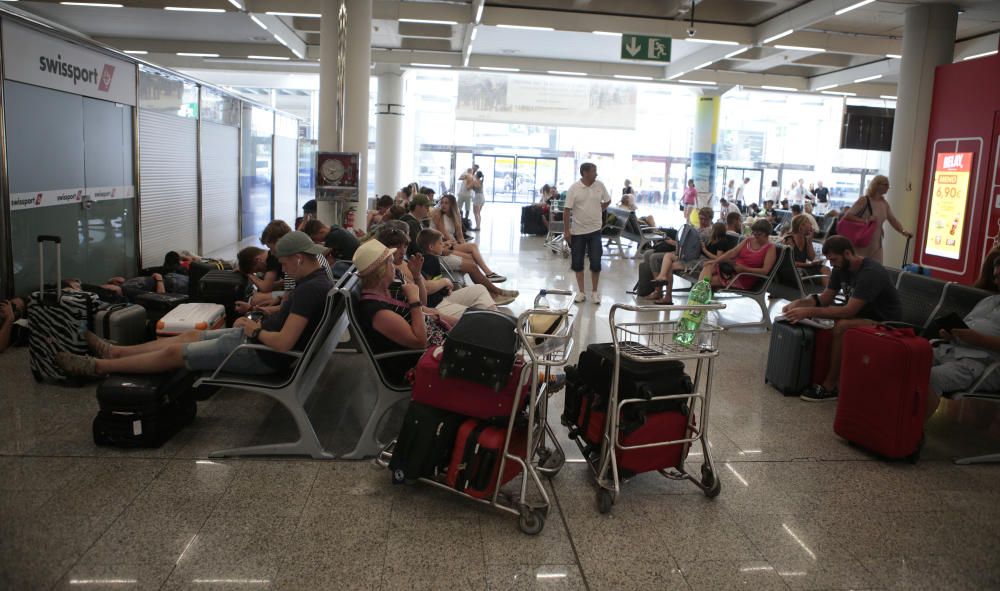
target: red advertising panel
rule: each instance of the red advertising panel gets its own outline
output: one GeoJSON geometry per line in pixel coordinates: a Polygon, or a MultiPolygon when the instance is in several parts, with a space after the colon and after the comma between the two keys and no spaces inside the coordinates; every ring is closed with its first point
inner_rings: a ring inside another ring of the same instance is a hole
{"type": "Polygon", "coordinates": [[[974,154],[970,152],[942,152],[937,154],[931,189],[929,196],[930,200],[924,248],[925,254],[956,260],[961,259],[966,221],[966,212],[969,199],[970,177],[974,154]]]}

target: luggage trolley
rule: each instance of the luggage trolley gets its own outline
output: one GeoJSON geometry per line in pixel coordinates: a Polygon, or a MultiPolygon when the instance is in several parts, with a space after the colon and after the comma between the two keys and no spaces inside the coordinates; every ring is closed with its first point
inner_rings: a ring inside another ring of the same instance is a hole
{"type": "Polygon", "coordinates": [[[700,442],[703,454],[700,478],[688,472],[684,466],[685,450],[678,466],[658,471],[665,477],[677,480],[690,480],[710,498],[717,496],[721,489],[721,483],[716,473],[707,439],[712,380],[713,363],[718,354],[718,337],[723,329],[709,321],[707,312],[724,309],[724,304],[715,303],[706,305],[666,306],[639,306],[620,304],[612,306],[609,319],[615,352],[615,364],[600,455],[589,463],[596,475],[598,508],[601,513],[609,513],[620,490],[621,481],[615,452],[661,446],[680,445],[687,447],[696,442],[700,442]],[[622,409],[630,404],[661,400],[685,400],[688,404],[687,438],[624,446],[620,441],[619,422],[622,409]],[[653,397],[649,399],[619,399],[619,366],[622,358],[647,363],[668,360],[695,361],[692,393],[678,394],[653,397]],[[670,320],[670,313],[677,312],[682,313],[689,310],[701,310],[705,312],[701,325],[694,333],[691,345],[685,345],[674,341],[675,334],[687,332],[680,328],[680,317],[670,320]],[[653,312],[668,312],[668,318],[648,321],[617,321],[617,315],[624,311],[636,313],[653,312]]]}
{"type": "MultiPolygon", "coordinates": [[[[542,290],[535,300],[535,308],[527,310],[518,317],[516,331],[521,343],[521,352],[529,362],[529,366],[521,373],[521,380],[516,391],[513,408],[522,410],[516,411],[509,417],[497,473],[503,475],[507,462],[517,462],[521,469],[520,491],[515,496],[501,491],[502,484],[500,480],[490,496],[480,499],[455,489],[436,479],[422,477],[418,480],[518,516],[518,527],[524,534],[535,535],[542,532],[551,502],[539,474],[554,476],[564,464],[565,455],[547,421],[549,386],[553,368],[565,365],[572,350],[572,306],[564,308],[538,308],[538,304],[545,295],[572,295],[571,291],[542,290]],[[531,332],[530,317],[536,315],[559,317],[554,330],[548,333],[531,332]],[[512,435],[522,431],[526,439],[524,455],[519,455],[512,444],[512,435]],[[539,502],[530,502],[528,498],[529,482],[540,498],[539,502]],[[522,399],[524,388],[530,382],[526,404],[522,399]],[[551,449],[546,446],[547,439],[552,445],[551,449]]],[[[388,468],[396,443],[392,441],[376,458],[375,463],[384,468],[388,468]]]]}
{"type": "Polygon", "coordinates": [[[563,210],[565,203],[565,199],[551,200],[548,216],[548,231],[544,243],[545,246],[554,253],[568,257],[570,253],[570,248],[564,237],[565,233],[565,218],[563,210]]]}

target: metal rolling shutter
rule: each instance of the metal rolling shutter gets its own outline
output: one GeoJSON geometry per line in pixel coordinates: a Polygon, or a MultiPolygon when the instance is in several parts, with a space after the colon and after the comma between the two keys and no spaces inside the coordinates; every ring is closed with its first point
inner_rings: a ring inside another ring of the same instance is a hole
{"type": "Polygon", "coordinates": [[[202,254],[211,254],[239,242],[238,214],[239,196],[238,192],[239,172],[239,130],[234,127],[203,121],[201,133],[202,233],[202,254]]]}
{"type": "Polygon", "coordinates": [[[197,173],[196,120],[142,110],[139,114],[140,175],[139,203],[141,219],[141,267],[160,265],[165,253],[171,250],[188,250],[195,253],[198,249],[197,173]]]}
{"type": "Polygon", "coordinates": [[[274,218],[284,220],[292,227],[298,214],[297,207],[297,165],[298,161],[297,146],[297,140],[280,136],[274,136],[274,170],[273,174],[274,190],[274,218]]]}

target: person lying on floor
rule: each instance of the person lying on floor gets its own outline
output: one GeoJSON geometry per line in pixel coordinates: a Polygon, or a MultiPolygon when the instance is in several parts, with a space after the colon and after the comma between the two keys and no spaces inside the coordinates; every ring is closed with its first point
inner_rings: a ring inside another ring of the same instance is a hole
{"type": "Polygon", "coordinates": [[[20,298],[16,297],[9,300],[0,300],[0,353],[3,353],[11,344],[20,342],[23,337],[22,333],[25,329],[21,326],[16,324],[18,320],[24,318],[26,314],[26,309],[24,300],[20,298]]]}
{"type": "MultiPolygon", "coordinates": [[[[94,356],[85,356],[59,352],[55,361],[66,374],[90,377],[97,377],[112,373],[157,373],[183,368],[195,371],[214,371],[238,346],[248,341],[262,344],[280,352],[303,349],[317,328],[323,315],[327,295],[333,284],[315,256],[324,254],[326,249],[316,244],[303,232],[289,232],[276,242],[274,251],[285,273],[296,280],[296,289],[286,297],[278,313],[267,317],[260,323],[244,317],[237,319],[232,328],[206,331],[190,331],[177,336],[132,346],[117,346],[88,331],[85,338],[94,356]]],[[[286,368],[293,359],[273,352],[242,349],[230,358],[225,367],[226,372],[241,374],[269,374],[286,368]]]]}

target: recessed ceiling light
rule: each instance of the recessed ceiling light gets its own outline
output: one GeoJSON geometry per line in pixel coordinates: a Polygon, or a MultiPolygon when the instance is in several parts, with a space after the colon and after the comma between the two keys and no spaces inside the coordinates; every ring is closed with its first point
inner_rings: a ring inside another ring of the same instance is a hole
{"type": "Polygon", "coordinates": [[[229,0],[230,4],[231,4],[236,8],[239,10],[244,10],[244,6],[241,4],[240,0],[229,0]]]}
{"type": "Polygon", "coordinates": [[[224,13],[227,11],[225,9],[213,8],[205,8],[183,7],[166,6],[163,10],[172,11],[202,12],[211,13],[224,13]]]}
{"type": "Polygon", "coordinates": [[[688,38],[683,40],[685,41],[699,43],[711,44],[724,45],[739,45],[739,43],[734,41],[716,40],[710,39],[688,38]]]}
{"type": "Polygon", "coordinates": [[[890,59],[901,59],[902,56],[897,54],[886,54],[886,57],[890,59]]]}
{"type": "Polygon", "coordinates": [[[835,13],[836,17],[856,9],[871,3],[876,0],[864,0],[836,11],[835,13]]]}
{"type": "Polygon", "coordinates": [[[542,31],[554,31],[554,28],[550,27],[534,26],[516,25],[512,25],[500,24],[495,26],[500,28],[513,29],[531,30],[542,31]]]}
{"type": "Polygon", "coordinates": [[[402,22],[424,24],[434,24],[451,25],[455,25],[459,24],[456,21],[446,20],[413,19],[407,19],[401,18],[397,21],[402,22]]]}
{"type": "Polygon", "coordinates": [[[998,50],[993,50],[987,52],[976,54],[962,58],[964,62],[965,61],[995,55],[998,53],[998,50]]]}
{"type": "Polygon", "coordinates": [[[144,50],[124,50],[124,53],[134,55],[144,55],[148,54],[148,51],[144,50]]]}
{"type": "Polygon", "coordinates": [[[418,67],[441,68],[451,68],[451,65],[445,64],[441,64],[419,63],[411,63],[410,66],[413,67],[418,67]]]}
{"type": "Polygon", "coordinates": [[[653,80],[653,77],[645,76],[621,75],[614,75],[613,77],[618,79],[637,80],[653,80]]]}
{"type": "Polygon", "coordinates": [[[893,101],[897,100],[897,96],[889,95],[880,95],[880,98],[887,100],[893,100],[893,101]]]}
{"type": "Polygon", "coordinates": [[[289,48],[295,56],[299,59],[304,59],[304,55],[298,50],[294,48],[289,48]]]}
{"type": "Polygon", "coordinates": [[[726,60],[727,59],[736,56],[748,51],[750,47],[746,47],[735,51],[725,55],[726,60]]]}
{"type": "Polygon", "coordinates": [[[854,83],[860,83],[868,81],[875,80],[882,78],[884,76],[881,74],[877,74],[879,75],[874,75],[857,79],[854,80],[854,83]]]}
{"type": "Polygon", "coordinates": [[[713,61],[709,61],[704,63],[693,68],[695,70],[706,68],[710,66],[715,62],[713,61]]]}
{"type": "Polygon", "coordinates": [[[593,31],[593,34],[599,35],[610,36],[621,37],[622,33],[613,32],[605,31],[593,31]]]}
{"type": "Polygon", "coordinates": [[[262,60],[287,61],[291,58],[280,56],[272,56],[252,55],[248,55],[247,59],[262,60]]]}
{"type": "Polygon", "coordinates": [[[281,44],[287,47],[288,45],[286,41],[283,38],[276,34],[272,33],[273,37],[281,44]]]}
{"type": "Polygon", "coordinates": [[[122,8],[123,4],[111,3],[87,2],[79,2],[63,1],[59,3],[63,5],[74,6],[94,7],[117,8],[122,8]]]}
{"type": "Polygon", "coordinates": [[[509,72],[518,72],[521,70],[518,68],[496,67],[481,66],[477,69],[484,70],[494,71],[509,72]]]}
{"type": "Polygon", "coordinates": [[[673,80],[680,77],[684,75],[689,72],[684,71],[686,72],[681,72],[668,77],[667,80],[673,80]]]}
{"type": "Polygon", "coordinates": [[[211,58],[219,57],[219,54],[215,53],[208,53],[186,52],[177,52],[176,54],[177,56],[194,57],[213,57],[211,58]]]}
{"type": "Polygon", "coordinates": [[[695,80],[688,80],[682,79],[677,82],[688,84],[699,85],[706,85],[715,86],[716,82],[711,81],[695,80]]]}
{"type": "Polygon", "coordinates": [[[822,48],[788,45],[776,44],[774,47],[781,49],[788,50],[798,51],[815,52],[825,52],[826,50],[822,48]]]}
{"type": "Polygon", "coordinates": [[[470,37],[470,41],[475,41],[478,33],[478,27],[473,27],[471,33],[470,37]]]}
{"type": "Polygon", "coordinates": [[[579,76],[587,76],[587,73],[582,72],[560,71],[547,71],[548,74],[556,75],[579,76]]]}
{"type": "Polygon", "coordinates": [[[323,16],[319,13],[308,13],[294,12],[272,11],[268,11],[264,13],[272,16],[286,16],[290,17],[313,18],[320,18],[323,16]]]}
{"type": "Polygon", "coordinates": [[[474,20],[475,24],[479,24],[481,21],[484,8],[485,4],[485,0],[478,5],[476,14],[474,20]]]}
{"type": "Polygon", "coordinates": [[[768,90],[780,91],[793,92],[798,92],[798,89],[790,87],[764,85],[763,85],[760,88],[768,90]]]}
{"type": "Polygon", "coordinates": [[[790,29],[781,33],[774,35],[763,40],[762,43],[764,44],[772,42],[776,40],[792,34],[794,31],[794,29],[790,29]]]}

